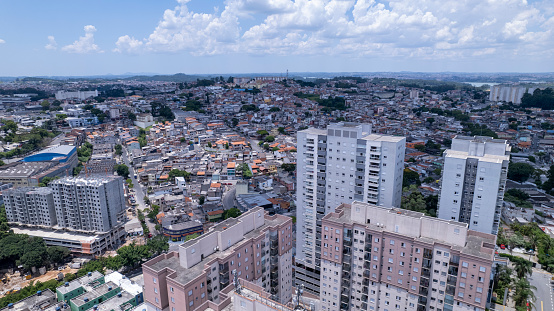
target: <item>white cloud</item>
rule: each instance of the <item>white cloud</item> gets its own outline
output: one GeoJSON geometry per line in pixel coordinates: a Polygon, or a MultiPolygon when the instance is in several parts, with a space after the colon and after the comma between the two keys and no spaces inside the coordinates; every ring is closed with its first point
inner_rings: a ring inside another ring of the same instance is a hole
{"type": "Polygon", "coordinates": [[[48,36],[48,43],[45,47],[45,49],[52,50],[56,50],[57,48],[57,43],[54,36],[48,36]]]}
{"type": "Polygon", "coordinates": [[[290,55],[339,55],[389,57],[400,56],[420,58],[457,58],[483,56],[499,53],[513,55],[538,48],[536,40],[541,39],[541,45],[549,45],[545,51],[554,50],[554,12],[546,2],[529,3],[522,0],[419,0],[415,6],[412,0],[227,0],[222,11],[216,8],[211,12],[192,12],[187,5],[190,0],[178,0],[175,8],[166,10],[157,26],[149,36],[143,39],[136,39],[129,35],[120,36],[113,51],[129,53],[141,51],[160,52],[186,52],[196,55],[207,55],[236,53],[290,55]]]}
{"type": "Polygon", "coordinates": [[[81,37],[77,40],[72,43],[74,44],[67,45],[62,47],[62,51],[70,53],[76,53],[80,54],[91,53],[100,53],[104,52],[99,48],[99,46],[94,43],[94,32],[96,32],[96,28],[92,25],[87,25],[84,27],[85,35],[81,37]]]}
{"type": "Polygon", "coordinates": [[[127,35],[118,38],[118,40],[116,43],[116,48],[112,51],[123,53],[121,52],[130,53],[135,53],[139,51],[143,44],[143,42],[127,35]]]}
{"type": "Polygon", "coordinates": [[[5,40],[1,39],[0,40],[0,44],[4,44],[5,42],[5,40]]]}

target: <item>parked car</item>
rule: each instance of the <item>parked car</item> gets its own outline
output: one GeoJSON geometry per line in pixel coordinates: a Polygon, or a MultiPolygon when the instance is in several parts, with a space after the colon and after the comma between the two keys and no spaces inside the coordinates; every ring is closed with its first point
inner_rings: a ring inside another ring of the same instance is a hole
{"type": "Polygon", "coordinates": [[[503,244],[501,244],[500,247],[502,250],[506,249],[505,245],[503,244]]]}

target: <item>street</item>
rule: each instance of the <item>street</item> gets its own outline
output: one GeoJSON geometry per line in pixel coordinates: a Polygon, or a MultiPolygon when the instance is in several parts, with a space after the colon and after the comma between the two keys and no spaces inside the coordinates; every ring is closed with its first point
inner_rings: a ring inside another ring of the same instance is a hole
{"type": "Polygon", "coordinates": [[[554,304],[552,287],[551,282],[552,275],[544,270],[533,268],[532,271],[532,275],[528,279],[531,285],[535,286],[537,288],[534,291],[536,297],[535,306],[535,310],[540,311],[547,311],[554,310],[554,304]]]}
{"type": "Polygon", "coordinates": [[[233,188],[225,193],[222,200],[224,210],[226,210],[230,209],[234,207],[234,201],[236,192],[236,188],[233,188]]]}
{"type": "MultiPolygon", "coordinates": [[[[126,148],[122,148],[122,152],[121,159],[123,160],[124,164],[128,166],[129,170],[129,179],[130,177],[134,186],[133,188],[135,199],[137,203],[137,209],[140,209],[142,211],[148,207],[144,202],[144,197],[145,195],[141,185],[139,183],[135,176],[134,168],[130,163],[127,152],[126,148]]],[[[154,235],[156,235],[155,224],[151,222],[146,217],[146,223],[151,233],[154,235]]]]}

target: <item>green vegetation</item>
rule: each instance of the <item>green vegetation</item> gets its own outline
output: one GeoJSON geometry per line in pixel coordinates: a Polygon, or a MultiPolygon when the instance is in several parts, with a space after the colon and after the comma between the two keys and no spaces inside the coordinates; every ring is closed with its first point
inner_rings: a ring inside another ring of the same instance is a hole
{"type": "Polygon", "coordinates": [[[524,182],[528,180],[529,177],[533,175],[534,170],[533,166],[527,163],[517,163],[511,162],[509,163],[508,172],[508,178],[514,181],[520,182],[524,182]]]}
{"type": "Polygon", "coordinates": [[[205,197],[204,196],[200,196],[198,199],[198,203],[199,205],[203,205],[205,201],[205,197]]]}
{"type": "Polygon", "coordinates": [[[416,184],[418,187],[421,183],[421,182],[419,178],[419,174],[418,173],[407,168],[404,169],[403,178],[403,188],[407,187],[413,184],[416,184]]]}
{"type": "Polygon", "coordinates": [[[2,233],[0,240],[0,267],[11,267],[21,265],[28,271],[33,267],[41,267],[49,263],[57,263],[61,261],[71,253],[67,248],[61,247],[47,247],[45,243],[41,237],[31,237],[27,235],[8,233],[2,233]]]}
{"type": "Polygon", "coordinates": [[[317,101],[320,106],[324,106],[323,110],[321,111],[328,112],[329,112],[337,110],[346,110],[347,107],[345,103],[345,99],[346,98],[337,96],[338,97],[330,97],[326,99],[318,99],[317,101]]]}
{"type": "Polygon", "coordinates": [[[281,166],[282,169],[288,172],[294,172],[296,169],[296,163],[283,163],[281,166]]]}
{"type": "Polygon", "coordinates": [[[276,112],[280,111],[280,108],[276,107],[271,107],[269,111],[270,112],[276,112]]]}
{"type": "Polygon", "coordinates": [[[252,178],[253,175],[248,164],[246,163],[242,163],[236,167],[236,173],[241,172],[244,179],[248,179],[252,178]]]}
{"type": "Polygon", "coordinates": [[[77,152],[78,158],[80,162],[84,163],[88,162],[92,154],[93,149],[93,145],[92,144],[88,142],[84,142],[77,150],[77,152]]]}
{"type": "MultiPolygon", "coordinates": [[[[19,143],[20,147],[4,152],[0,152],[0,159],[5,158],[10,158],[26,154],[36,150],[47,146],[53,137],[55,137],[58,133],[51,130],[50,131],[43,127],[35,127],[28,133],[17,134],[18,126],[13,120],[0,120],[3,125],[0,127],[0,131],[3,131],[6,135],[1,139],[7,143],[19,143]]],[[[47,127],[48,123],[43,126],[47,127]]]]}
{"type": "Polygon", "coordinates": [[[128,112],[127,117],[130,119],[128,120],[135,121],[136,121],[137,117],[135,116],[137,115],[132,112],[128,112]]]}
{"type": "Polygon", "coordinates": [[[237,208],[232,208],[228,210],[225,210],[223,214],[223,219],[234,218],[236,218],[242,214],[241,211],[237,208]]]}
{"type": "Polygon", "coordinates": [[[44,282],[37,281],[37,282],[33,281],[27,286],[21,289],[19,292],[10,294],[0,298],[0,308],[4,308],[8,306],[8,304],[16,302],[26,298],[35,294],[39,291],[43,291],[47,289],[51,290],[55,293],[57,287],[61,286],[65,281],[69,281],[69,279],[65,279],[64,281],[59,281],[55,279],[44,282]]]}
{"type": "Polygon", "coordinates": [[[145,147],[147,145],[146,130],[141,128],[139,131],[138,141],[140,145],[141,148],[145,147]]]}
{"type": "Polygon", "coordinates": [[[548,179],[547,181],[542,184],[542,188],[550,194],[553,194],[554,192],[553,190],[554,186],[554,165],[551,165],[547,173],[548,179]]]}
{"type": "Polygon", "coordinates": [[[33,88],[27,87],[26,88],[10,89],[0,89],[0,95],[4,95],[25,94],[38,94],[35,96],[31,97],[31,101],[38,101],[42,99],[48,98],[50,94],[44,91],[33,88]]]}
{"type": "Polygon", "coordinates": [[[196,238],[200,236],[200,234],[199,233],[196,233],[188,235],[185,237],[185,242],[196,238]]]}
{"type": "Polygon", "coordinates": [[[48,185],[51,181],[61,178],[57,176],[55,177],[51,177],[45,176],[47,177],[42,178],[38,186],[40,187],[44,187],[48,186],[48,185]]]}
{"type": "Polygon", "coordinates": [[[118,164],[114,166],[114,168],[118,175],[124,177],[126,180],[129,176],[129,168],[124,164],[118,164]]]}
{"type": "Polygon", "coordinates": [[[203,106],[201,102],[197,100],[189,100],[185,103],[185,107],[181,109],[185,111],[194,111],[201,112],[201,113],[205,112],[202,107],[203,106]]]}
{"type": "Polygon", "coordinates": [[[246,105],[242,105],[240,111],[243,112],[247,112],[252,111],[257,112],[261,110],[255,105],[253,104],[248,105],[248,104],[246,105]]]}
{"type": "MultiPolygon", "coordinates": [[[[554,272],[554,240],[544,233],[536,223],[531,223],[523,225],[513,223],[510,227],[514,231],[516,236],[520,236],[525,237],[523,244],[518,246],[528,249],[533,249],[538,251],[538,261],[542,266],[542,268],[550,272],[554,272]]],[[[511,237],[507,239],[508,244],[509,246],[511,237]]]]}
{"type": "Polygon", "coordinates": [[[146,216],[150,219],[150,221],[154,222],[156,221],[156,217],[160,212],[160,206],[155,204],[154,203],[146,216]]]}
{"type": "Polygon", "coordinates": [[[465,122],[461,124],[464,126],[463,131],[468,132],[470,136],[487,136],[495,138],[498,138],[498,135],[493,131],[489,129],[486,125],[482,124],[483,125],[467,122],[465,122]]]}
{"type": "Polygon", "coordinates": [[[403,188],[403,193],[401,201],[401,208],[414,211],[420,212],[432,217],[437,217],[438,195],[432,195],[425,197],[423,195],[418,189],[416,185],[412,185],[407,188],[403,188]]]}
{"type": "Polygon", "coordinates": [[[175,119],[175,115],[167,105],[160,102],[152,102],[151,104],[151,108],[152,116],[155,117],[160,117],[165,121],[172,121],[175,119]]]}
{"type": "Polygon", "coordinates": [[[122,145],[118,144],[114,146],[115,154],[119,156],[120,155],[122,154],[122,145]]]}
{"type": "Polygon", "coordinates": [[[297,92],[293,93],[293,95],[299,98],[308,99],[314,101],[316,101],[320,99],[320,96],[316,94],[305,94],[301,92],[297,92]]]}
{"type": "Polygon", "coordinates": [[[175,177],[185,177],[183,178],[187,181],[190,181],[191,179],[191,173],[184,170],[174,169],[172,169],[169,173],[169,180],[174,181],[175,179],[175,177]]]}
{"type": "Polygon", "coordinates": [[[544,110],[554,110],[554,92],[552,88],[547,88],[543,90],[537,88],[533,93],[534,94],[525,93],[522,98],[522,102],[521,106],[525,108],[533,107],[540,108],[544,110]]]}

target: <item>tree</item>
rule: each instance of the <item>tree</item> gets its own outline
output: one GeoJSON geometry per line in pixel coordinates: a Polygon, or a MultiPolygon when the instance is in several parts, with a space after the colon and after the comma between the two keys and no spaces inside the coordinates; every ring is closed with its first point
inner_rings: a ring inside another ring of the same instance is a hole
{"type": "Polygon", "coordinates": [[[45,100],[41,102],[42,110],[44,110],[44,111],[49,109],[50,108],[50,104],[48,100],[45,100]]]}
{"type": "Polygon", "coordinates": [[[271,107],[269,111],[270,112],[276,112],[280,111],[280,108],[276,107],[271,107]]]}
{"type": "Polygon", "coordinates": [[[266,136],[264,140],[267,142],[273,142],[275,141],[275,137],[273,136],[266,136]]]}
{"type": "Polygon", "coordinates": [[[143,258],[148,258],[148,246],[144,245],[137,245],[133,242],[132,244],[119,248],[117,251],[118,256],[122,259],[123,265],[130,268],[134,268],[137,264],[141,262],[143,258]]]}
{"type": "Polygon", "coordinates": [[[36,251],[30,250],[32,251],[25,252],[19,261],[19,263],[23,266],[25,270],[31,270],[32,267],[39,267],[43,265],[45,259],[40,251],[36,251]]]}
{"type": "Polygon", "coordinates": [[[208,142],[207,145],[209,148],[212,148],[212,143],[210,142],[208,142]]]}
{"type": "Polygon", "coordinates": [[[514,269],[518,278],[525,278],[532,273],[532,262],[525,260],[518,260],[514,262],[515,266],[514,269]]]}
{"type": "Polygon", "coordinates": [[[132,121],[136,121],[137,117],[135,116],[137,115],[132,112],[129,112],[127,116],[128,116],[128,118],[132,121]]]}
{"type": "Polygon", "coordinates": [[[203,205],[205,201],[205,197],[204,196],[200,196],[198,200],[199,205],[203,205]]]}
{"type": "Polygon", "coordinates": [[[237,208],[232,208],[228,210],[226,210],[224,211],[223,216],[224,219],[233,218],[235,218],[241,215],[241,211],[237,208]]]}
{"type": "Polygon", "coordinates": [[[534,308],[531,305],[529,309],[527,309],[527,303],[532,304],[536,298],[533,290],[536,290],[536,287],[532,286],[526,278],[520,278],[515,281],[514,287],[514,293],[512,297],[515,303],[517,310],[530,310],[534,308]]]}
{"type": "Polygon", "coordinates": [[[152,238],[153,239],[148,240],[147,245],[150,252],[154,255],[158,255],[163,252],[167,252],[169,249],[168,238],[162,235],[158,235],[152,238]]]}
{"type": "Polygon", "coordinates": [[[41,179],[39,185],[37,186],[42,187],[46,187],[51,181],[59,179],[60,177],[57,176],[53,177],[46,176],[41,179]]]}
{"type": "Polygon", "coordinates": [[[511,162],[509,163],[508,172],[508,178],[514,181],[520,182],[524,182],[533,174],[534,170],[533,166],[529,164],[525,163],[515,163],[511,162]]]}
{"type": "Polygon", "coordinates": [[[287,133],[284,127],[279,127],[278,130],[279,133],[284,135],[288,134],[287,133]]]}
{"type": "Polygon", "coordinates": [[[118,144],[114,146],[116,156],[117,155],[121,155],[122,153],[122,145],[118,144]]]}
{"type": "Polygon", "coordinates": [[[296,163],[283,163],[281,166],[282,169],[288,172],[292,172],[296,170],[296,163]]]}
{"type": "Polygon", "coordinates": [[[435,121],[435,119],[431,117],[429,119],[428,117],[426,121],[432,126],[432,125],[435,121]]]}
{"type": "Polygon", "coordinates": [[[119,164],[114,167],[118,175],[124,177],[124,178],[128,178],[129,176],[129,168],[124,164],[119,164]]]}
{"type": "Polygon", "coordinates": [[[174,169],[173,169],[168,173],[169,179],[169,180],[174,181],[175,177],[185,177],[183,178],[187,181],[190,181],[191,177],[191,173],[188,172],[184,170],[174,169]]]}
{"type": "Polygon", "coordinates": [[[62,260],[71,254],[71,251],[67,248],[59,246],[51,246],[47,248],[48,260],[52,263],[58,263],[62,262],[62,260]]]}
{"type": "Polygon", "coordinates": [[[419,151],[422,152],[424,152],[426,148],[426,146],[425,145],[417,144],[419,145],[415,145],[414,148],[419,151]]]}
{"type": "Polygon", "coordinates": [[[405,170],[404,168],[403,181],[403,187],[406,187],[414,183],[420,186],[421,182],[419,179],[419,174],[416,172],[406,168],[405,170]]]}

